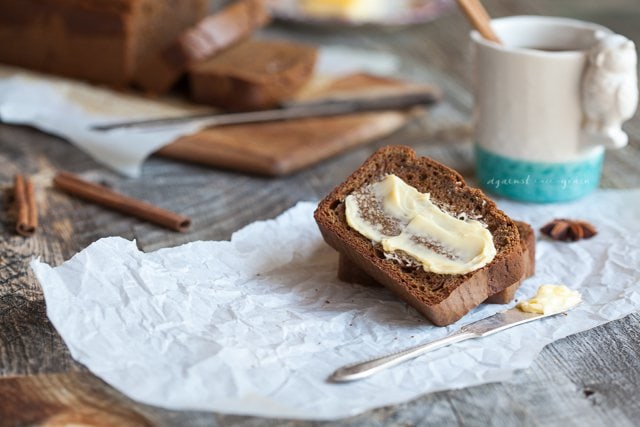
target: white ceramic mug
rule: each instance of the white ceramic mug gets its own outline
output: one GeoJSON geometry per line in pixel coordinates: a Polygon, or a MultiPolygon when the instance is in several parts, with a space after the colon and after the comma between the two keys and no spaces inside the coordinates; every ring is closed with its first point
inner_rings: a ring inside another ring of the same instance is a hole
{"type": "Polygon", "coordinates": [[[637,100],[636,56],[634,43],[599,25],[570,19],[534,16],[516,16],[492,20],[492,27],[502,41],[501,45],[485,40],[476,32],[471,33],[475,56],[475,112],[476,164],[480,185],[491,192],[521,200],[545,202],[575,199],[591,191],[598,185],[605,147],[620,147],[627,143],[626,135],[620,129],[620,123],[634,113],[637,100]]]}

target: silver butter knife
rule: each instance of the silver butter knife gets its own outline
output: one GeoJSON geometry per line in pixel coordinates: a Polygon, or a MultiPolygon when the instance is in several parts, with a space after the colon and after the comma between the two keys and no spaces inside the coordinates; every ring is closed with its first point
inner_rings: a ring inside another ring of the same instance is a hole
{"type": "Polygon", "coordinates": [[[451,344],[475,338],[485,337],[512,327],[536,320],[565,313],[579,304],[578,303],[562,311],[546,314],[530,313],[514,308],[498,313],[489,317],[466,325],[459,330],[443,338],[413,347],[385,356],[360,363],[348,365],[340,368],[328,377],[329,382],[345,382],[363,379],[381,371],[417,357],[433,350],[447,346],[451,344]]]}
{"type": "Polygon", "coordinates": [[[441,95],[438,89],[425,86],[426,87],[413,93],[385,95],[376,97],[364,97],[345,99],[329,99],[325,100],[290,103],[278,109],[231,113],[200,113],[186,116],[168,117],[93,125],[90,129],[98,131],[109,131],[124,128],[160,129],[190,122],[198,122],[205,127],[209,127],[278,121],[317,117],[324,117],[366,112],[406,109],[420,105],[430,105],[438,101],[441,95]]]}

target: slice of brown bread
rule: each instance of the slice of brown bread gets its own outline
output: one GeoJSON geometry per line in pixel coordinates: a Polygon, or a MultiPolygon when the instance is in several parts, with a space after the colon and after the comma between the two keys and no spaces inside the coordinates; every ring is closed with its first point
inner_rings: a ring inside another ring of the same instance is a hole
{"type": "Polygon", "coordinates": [[[312,46],[290,41],[250,39],[229,49],[214,57],[193,65],[189,69],[190,94],[193,101],[233,110],[244,110],[263,109],[273,107],[282,101],[291,98],[309,79],[313,72],[317,54],[316,48],[312,46]]]}
{"type": "Polygon", "coordinates": [[[517,225],[506,215],[480,190],[469,187],[457,172],[426,157],[417,157],[412,148],[401,146],[387,146],[376,151],[364,164],[320,202],[314,216],[325,241],[339,252],[346,255],[356,265],[375,280],[388,288],[416,309],[436,325],[448,325],[458,320],[468,312],[491,296],[516,283],[524,275],[525,263],[517,225]],[[345,214],[345,198],[353,192],[369,184],[377,182],[388,174],[394,174],[421,192],[430,193],[432,201],[442,209],[456,215],[465,214],[484,222],[491,233],[497,253],[491,262],[481,268],[465,274],[455,275],[428,272],[420,267],[408,267],[387,258],[379,246],[372,245],[371,241],[347,225],[345,214]]]}
{"type": "Polygon", "coordinates": [[[524,272],[522,277],[519,281],[499,292],[487,298],[486,303],[497,304],[505,304],[510,302],[514,297],[516,292],[524,280],[534,275],[535,271],[535,233],[530,225],[521,221],[515,221],[520,235],[520,241],[523,249],[524,267],[524,272]]]}
{"type": "MultiPolygon", "coordinates": [[[[523,277],[515,283],[488,298],[484,303],[501,304],[508,304],[514,297],[516,292],[523,281],[534,274],[535,266],[535,235],[533,230],[529,224],[521,221],[515,221],[518,229],[525,262],[525,269],[523,277]]],[[[354,263],[345,254],[340,254],[338,266],[338,278],[344,282],[361,284],[367,286],[379,286],[381,285],[354,263]]]]}

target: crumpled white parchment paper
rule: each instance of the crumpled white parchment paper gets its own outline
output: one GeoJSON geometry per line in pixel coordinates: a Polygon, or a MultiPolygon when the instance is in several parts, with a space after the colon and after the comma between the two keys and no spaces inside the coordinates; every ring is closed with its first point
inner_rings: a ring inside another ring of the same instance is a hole
{"type": "MultiPolygon", "coordinates": [[[[93,125],[154,118],[184,116],[213,110],[205,107],[166,97],[154,99],[131,92],[120,92],[78,81],[32,72],[22,69],[1,65],[0,70],[0,120],[5,123],[29,125],[67,140],[84,151],[98,162],[126,176],[135,177],[139,176],[142,163],[151,154],[180,137],[197,131],[203,126],[203,122],[191,122],[159,128],[138,128],[120,129],[104,132],[91,129],[93,125]]],[[[392,55],[334,46],[320,48],[316,72],[322,74],[344,74],[359,71],[382,75],[392,74],[399,66],[397,58],[392,55]]]]}
{"type": "Polygon", "coordinates": [[[235,233],[229,241],[192,243],[145,254],[137,250],[135,243],[116,237],[101,239],[55,269],[37,260],[31,264],[44,290],[48,315],[68,346],[73,357],[111,385],[137,401],[173,409],[193,409],[273,417],[309,419],[333,419],[352,415],[377,407],[406,401],[425,393],[509,379],[514,370],[528,367],[545,344],[635,312],[640,306],[640,190],[599,191],[578,202],[552,205],[534,205],[503,201],[499,205],[514,218],[530,222],[536,230],[547,221],[556,217],[583,218],[599,228],[596,238],[569,244],[538,237],[536,275],[524,283],[516,297],[523,300],[533,295],[540,284],[563,283],[582,292],[584,303],[568,314],[523,325],[486,338],[472,340],[446,347],[362,381],[345,384],[330,384],[324,381],[335,368],[444,336],[463,325],[507,308],[499,305],[483,305],[449,328],[434,327],[386,290],[342,283],[336,279],[337,254],[324,243],[311,216],[316,204],[301,203],[272,220],[254,223],[235,233]]]}

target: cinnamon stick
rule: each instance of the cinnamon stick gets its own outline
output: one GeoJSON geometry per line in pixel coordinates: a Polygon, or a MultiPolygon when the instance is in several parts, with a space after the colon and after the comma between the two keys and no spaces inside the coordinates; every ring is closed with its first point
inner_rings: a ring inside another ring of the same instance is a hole
{"type": "Polygon", "coordinates": [[[17,213],[16,232],[22,236],[29,237],[33,235],[37,229],[38,221],[37,206],[35,200],[35,193],[33,185],[30,179],[26,178],[20,174],[14,176],[14,198],[17,209],[17,213]]]}
{"type": "Polygon", "coordinates": [[[457,0],[458,5],[462,10],[471,24],[485,39],[501,44],[500,40],[493,30],[490,24],[490,17],[487,12],[479,0],[457,0]]]}
{"type": "Polygon", "coordinates": [[[164,209],[150,204],[143,201],[120,194],[100,185],[86,181],[74,174],[60,170],[54,178],[53,182],[55,187],[69,194],[85,200],[125,214],[133,216],[176,231],[183,232],[187,230],[191,224],[190,218],[164,209]]]}

